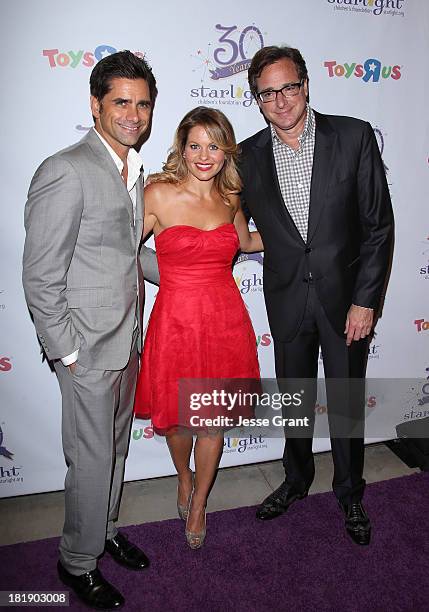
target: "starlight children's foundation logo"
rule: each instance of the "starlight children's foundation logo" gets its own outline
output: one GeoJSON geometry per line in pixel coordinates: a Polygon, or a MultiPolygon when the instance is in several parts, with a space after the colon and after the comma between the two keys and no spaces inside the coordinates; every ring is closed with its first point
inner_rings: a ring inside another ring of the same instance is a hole
{"type": "Polygon", "coordinates": [[[23,467],[14,464],[14,453],[11,449],[5,438],[4,429],[0,425],[0,484],[11,484],[17,482],[23,482],[23,477],[22,473],[23,467]]]}
{"type": "Polygon", "coordinates": [[[357,13],[355,12],[371,14],[377,16],[384,15],[404,17],[404,7],[406,0],[324,0],[333,6],[334,10],[357,13]]]}
{"type": "Polygon", "coordinates": [[[368,348],[368,359],[371,360],[376,359],[380,359],[381,347],[381,345],[376,343],[374,339],[370,344],[368,348]]]}
{"type": "MultiPolygon", "coordinates": [[[[234,279],[238,288],[244,299],[249,296],[263,293],[263,257],[262,253],[242,253],[238,258],[234,267],[234,279]]],[[[271,345],[272,341],[271,333],[260,333],[256,335],[257,348],[267,347],[271,345]]],[[[251,231],[256,229],[252,220],[248,226],[251,231]]]]}
{"type": "Polygon", "coordinates": [[[205,51],[200,48],[190,56],[197,66],[191,71],[199,75],[200,80],[199,85],[190,89],[190,98],[199,104],[209,106],[237,105],[246,107],[250,107],[254,101],[247,82],[247,72],[254,54],[264,46],[264,36],[260,28],[254,24],[242,26],[217,24],[215,28],[217,40],[216,44],[208,43],[205,51]]]}
{"type": "MultiPolygon", "coordinates": [[[[370,343],[368,347],[368,359],[371,360],[376,359],[380,359],[381,349],[381,344],[377,343],[375,337],[374,337],[372,341],[370,343]]],[[[323,364],[323,357],[321,348],[319,348],[319,355],[318,360],[319,364],[323,364]]]]}
{"type": "Polygon", "coordinates": [[[263,278],[262,274],[263,258],[262,253],[242,253],[236,261],[234,268],[234,278],[240,293],[244,296],[250,293],[263,292],[263,278]],[[255,263],[260,265],[255,266],[255,263]]]}
{"type": "Polygon", "coordinates": [[[369,58],[362,63],[354,62],[346,62],[340,63],[335,60],[328,60],[324,62],[324,66],[327,70],[327,73],[330,78],[341,77],[348,79],[352,77],[362,79],[363,82],[372,82],[376,83],[382,80],[392,79],[396,81],[401,78],[401,65],[383,64],[378,58],[369,58]]]}
{"type": "Polygon", "coordinates": [[[251,450],[255,451],[261,449],[267,448],[267,444],[265,440],[262,435],[249,435],[243,438],[233,437],[226,437],[224,441],[224,453],[226,454],[233,453],[237,452],[241,454],[251,450]]]}
{"type": "Polygon", "coordinates": [[[404,415],[404,420],[411,420],[429,417],[429,366],[425,370],[427,374],[426,379],[419,381],[409,389],[406,400],[407,404],[407,411],[404,415]]]}
{"type": "MultiPolygon", "coordinates": [[[[42,54],[47,60],[50,68],[64,67],[73,68],[80,66],[91,68],[100,60],[118,51],[115,47],[107,44],[101,44],[91,51],[86,51],[82,49],[78,50],[69,50],[67,51],[56,48],[50,49],[43,49],[42,54]]],[[[139,57],[144,57],[144,53],[138,51],[134,51],[134,54],[139,57]]]]}

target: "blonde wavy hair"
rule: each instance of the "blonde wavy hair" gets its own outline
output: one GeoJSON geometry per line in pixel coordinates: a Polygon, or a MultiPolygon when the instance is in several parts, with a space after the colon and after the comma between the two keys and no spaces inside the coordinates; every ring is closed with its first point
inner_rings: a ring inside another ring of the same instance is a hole
{"type": "Polygon", "coordinates": [[[229,196],[241,192],[242,183],[236,165],[238,154],[238,150],[232,125],[224,114],[218,110],[202,106],[198,106],[187,113],[181,121],[176,131],[173,145],[170,151],[166,162],[163,166],[162,172],[148,176],[148,183],[157,182],[163,182],[179,184],[186,180],[189,172],[183,155],[190,130],[197,126],[202,126],[210,138],[225,154],[225,161],[220,171],[215,177],[215,185],[220,195],[226,203],[230,203],[229,196]]]}

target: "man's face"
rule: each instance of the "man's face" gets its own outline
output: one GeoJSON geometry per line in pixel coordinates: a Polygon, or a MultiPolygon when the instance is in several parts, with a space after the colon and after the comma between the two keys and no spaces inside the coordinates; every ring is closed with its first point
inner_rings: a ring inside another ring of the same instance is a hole
{"type": "Polygon", "coordinates": [[[152,110],[148,83],[143,79],[113,78],[110,83],[111,89],[100,101],[91,95],[91,110],[95,120],[95,128],[109,144],[119,157],[123,157],[127,155],[130,147],[134,146],[148,127],[152,110]]]}
{"type": "MultiPolygon", "coordinates": [[[[290,135],[296,136],[302,132],[305,123],[306,113],[306,97],[308,93],[308,84],[306,80],[295,97],[285,98],[281,92],[278,93],[274,101],[262,103],[258,98],[258,104],[264,116],[275,127],[276,131],[280,138],[290,135]]],[[[291,59],[284,58],[274,63],[265,67],[256,82],[258,92],[266,91],[271,89],[278,90],[286,85],[300,82],[295,65],[291,59]]]]}

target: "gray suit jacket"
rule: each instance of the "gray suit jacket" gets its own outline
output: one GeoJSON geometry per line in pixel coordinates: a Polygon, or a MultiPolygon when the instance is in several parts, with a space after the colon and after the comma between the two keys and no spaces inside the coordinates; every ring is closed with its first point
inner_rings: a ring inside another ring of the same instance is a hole
{"type": "Polygon", "coordinates": [[[129,358],[136,311],[136,296],[138,291],[139,346],[141,347],[141,316],[144,293],[142,266],[147,279],[157,283],[159,279],[155,253],[140,245],[143,226],[143,176],[137,182],[137,203],[134,223],[132,205],[128,192],[108,151],[92,129],[81,141],[53,155],[43,162],[36,172],[30,186],[25,212],[26,236],[23,263],[23,284],[26,297],[40,341],[49,359],[60,359],[79,349],[79,361],[84,367],[117,371],[125,366],[129,358]]]}

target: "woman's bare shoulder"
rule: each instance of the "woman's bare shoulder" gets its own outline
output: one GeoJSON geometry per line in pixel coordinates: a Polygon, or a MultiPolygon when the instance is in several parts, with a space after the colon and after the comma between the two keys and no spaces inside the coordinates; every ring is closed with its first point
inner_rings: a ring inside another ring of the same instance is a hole
{"type": "Polygon", "coordinates": [[[229,204],[233,210],[234,214],[234,216],[239,209],[240,211],[240,198],[238,194],[229,194],[228,196],[229,204]]]}
{"type": "Polygon", "coordinates": [[[150,182],[145,186],[144,191],[145,198],[148,198],[154,201],[163,200],[167,198],[172,197],[177,191],[177,187],[172,183],[157,181],[152,182],[148,181],[150,182]]]}

